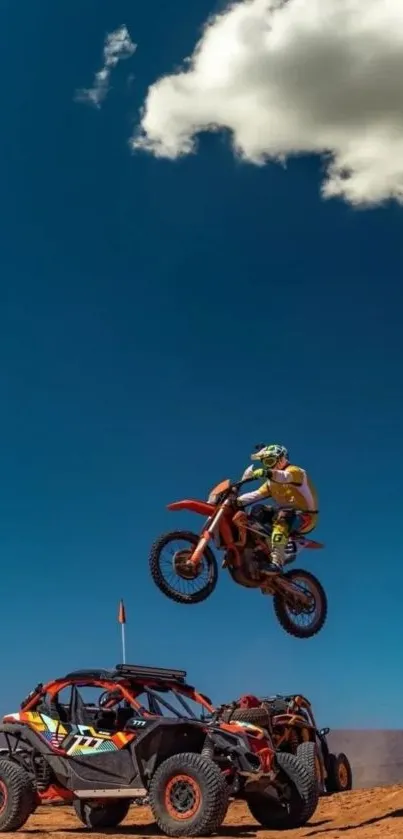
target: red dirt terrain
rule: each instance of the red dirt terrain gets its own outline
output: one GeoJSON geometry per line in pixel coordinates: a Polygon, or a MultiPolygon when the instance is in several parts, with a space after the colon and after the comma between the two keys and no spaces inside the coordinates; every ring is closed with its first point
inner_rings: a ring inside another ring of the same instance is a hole
{"type": "MultiPolygon", "coordinates": [[[[321,837],[327,839],[403,839],[403,786],[388,786],[390,787],[359,790],[323,798],[311,822],[302,829],[283,832],[263,830],[252,818],[244,802],[236,802],[231,805],[226,819],[218,835],[230,839],[297,839],[307,837],[321,837]]],[[[95,839],[107,833],[117,839],[125,836],[146,837],[153,839],[161,836],[153,821],[149,808],[145,807],[132,807],[128,816],[119,828],[98,833],[88,831],[80,825],[71,807],[58,807],[44,806],[39,808],[26,824],[25,829],[13,835],[30,838],[41,836],[51,839],[80,839],[84,837],[95,839]]]]}

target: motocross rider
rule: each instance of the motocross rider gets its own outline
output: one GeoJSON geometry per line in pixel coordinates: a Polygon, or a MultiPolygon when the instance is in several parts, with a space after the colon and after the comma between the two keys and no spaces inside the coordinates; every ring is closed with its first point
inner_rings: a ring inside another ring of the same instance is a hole
{"type": "Polygon", "coordinates": [[[318,512],[317,493],[305,470],[295,465],[290,464],[288,452],[284,446],[276,444],[270,445],[259,444],[255,453],[250,456],[252,460],[261,462],[262,468],[255,469],[251,465],[244,474],[244,478],[265,478],[264,483],[255,491],[238,496],[238,505],[241,509],[271,497],[277,506],[261,505],[249,514],[249,518],[263,526],[271,552],[270,560],[260,564],[259,570],[266,574],[281,573],[285,559],[285,550],[292,529],[304,534],[313,530],[317,523],[318,512]],[[266,528],[271,529],[270,534],[266,528]]]}

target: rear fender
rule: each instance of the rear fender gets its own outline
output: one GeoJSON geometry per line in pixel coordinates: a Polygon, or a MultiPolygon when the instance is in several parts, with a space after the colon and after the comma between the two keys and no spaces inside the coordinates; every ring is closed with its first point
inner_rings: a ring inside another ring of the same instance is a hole
{"type": "Polygon", "coordinates": [[[301,546],[302,547],[315,550],[322,549],[325,547],[325,544],[315,540],[305,539],[307,538],[303,538],[298,540],[301,546]]]}

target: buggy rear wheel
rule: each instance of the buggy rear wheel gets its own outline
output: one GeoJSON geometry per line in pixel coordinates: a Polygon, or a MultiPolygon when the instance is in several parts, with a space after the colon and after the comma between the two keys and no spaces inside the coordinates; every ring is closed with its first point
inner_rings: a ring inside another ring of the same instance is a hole
{"type": "Polygon", "coordinates": [[[79,799],[73,801],[76,814],[80,820],[86,827],[95,829],[110,828],[117,826],[121,823],[128,814],[131,803],[131,799],[121,799],[109,800],[104,803],[79,799]]]}
{"type": "Polygon", "coordinates": [[[11,760],[4,758],[0,760],[0,832],[14,832],[22,827],[36,807],[36,795],[33,783],[28,773],[22,766],[11,760]]]}
{"type": "Polygon", "coordinates": [[[170,756],[157,769],[150,785],[149,800],[154,817],[160,829],[167,835],[172,837],[209,835],[218,829],[225,817],[228,806],[229,788],[224,777],[215,763],[197,753],[184,753],[170,756]]]}
{"type": "Polygon", "coordinates": [[[250,793],[247,797],[247,803],[252,816],[265,828],[271,830],[287,830],[304,826],[312,816],[317,808],[319,797],[316,779],[304,764],[294,754],[277,752],[276,758],[280,771],[278,778],[282,792],[279,798],[278,802],[263,793],[250,793]]]}
{"type": "Polygon", "coordinates": [[[202,555],[199,568],[195,569],[187,567],[186,560],[194,551],[200,540],[199,536],[191,532],[185,531],[175,531],[163,535],[152,545],[149,561],[151,575],[155,583],[162,593],[175,602],[183,604],[193,604],[206,600],[215,589],[218,578],[218,569],[215,557],[211,549],[207,545],[202,555]],[[169,558],[164,557],[164,553],[167,549],[171,552],[169,558]],[[175,545],[181,545],[180,549],[173,550],[175,545]]]}

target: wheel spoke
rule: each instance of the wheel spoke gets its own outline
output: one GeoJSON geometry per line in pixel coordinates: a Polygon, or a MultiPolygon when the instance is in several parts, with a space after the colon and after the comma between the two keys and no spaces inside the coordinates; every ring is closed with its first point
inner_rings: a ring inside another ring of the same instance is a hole
{"type": "Polygon", "coordinates": [[[167,544],[161,552],[159,562],[161,574],[170,587],[178,591],[180,594],[189,596],[193,595],[202,589],[208,584],[209,578],[209,568],[208,563],[205,557],[202,558],[197,576],[192,579],[187,579],[178,572],[175,566],[175,557],[181,552],[192,553],[195,547],[185,540],[176,540],[167,544]]]}
{"type": "Polygon", "coordinates": [[[297,626],[308,628],[311,624],[316,622],[318,618],[318,607],[316,602],[315,593],[308,582],[302,578],[294,577],[293,580],[294,585],[306,596],[310,599],[311,603],[309,607],[303,606],[300,607],[292,606],[288,603],[285,604],[286,611],[289,619],[291,621],[297,626]]]}

